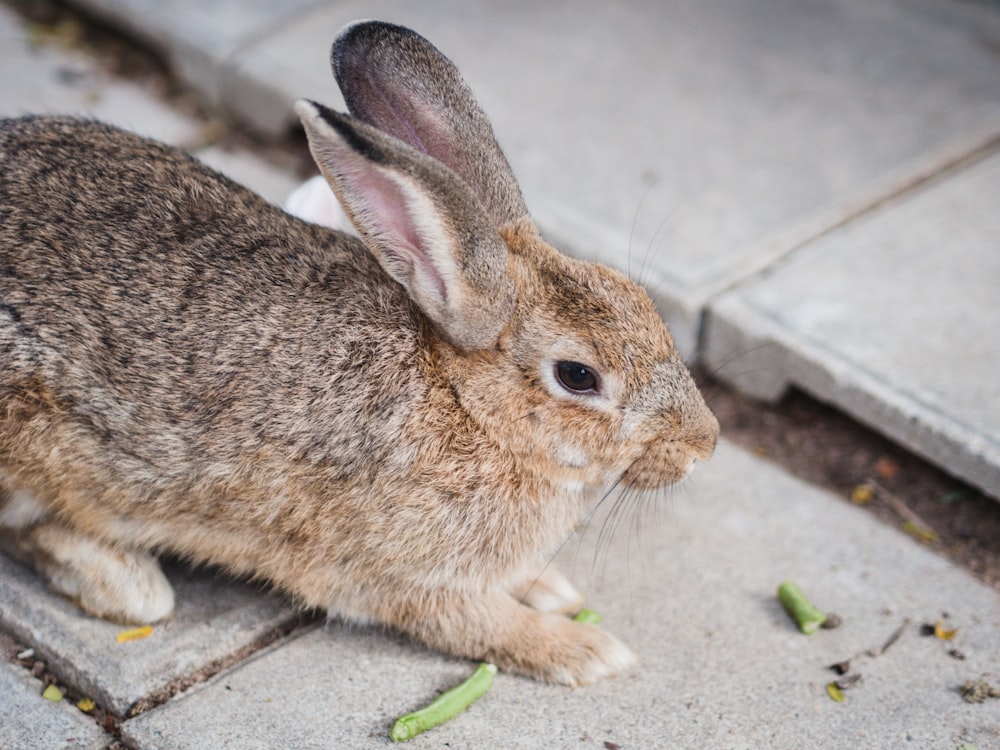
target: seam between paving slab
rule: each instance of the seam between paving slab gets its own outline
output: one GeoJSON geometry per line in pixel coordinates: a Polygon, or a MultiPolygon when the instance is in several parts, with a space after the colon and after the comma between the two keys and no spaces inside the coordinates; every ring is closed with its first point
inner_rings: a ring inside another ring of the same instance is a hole
{"type": "MultiPolygon", "coordinates": [[[[221,676],[243,667],[283,647],[291,641],[311,633],[320,627],[307,613],[299,612],[253,642],[224,657],[218,659],[187,675],[182,676],[155,693],[141,699],[131,706],[123,716],[116,716],[103,701],[97,700],[99,711],[85,712],[72,702],[63,701],[107,738],[111,720],[114,725],[113,735],[130,742],[126,727],[128,721],[140,715],[154,711],[174,699],[183,696],[221,676]]],[[[4,630],[19,643],[27,643],[35,652],[35,657],[46,664],[46,672],[55,678],[55,682],[68,688],[69,693],[90,698],[95,694],[84,689],[59,668],[61,662],[58,658],[53,661],[43,645],[30,643],[8,628],[9,623],[4,623],[4,630]]],[[[7,661],[16,671],[38,681],[30,669],[17,662],[7,661]]]]}
{"type": "MultiPolygon", "coordinates": [[[[909,180],[898,178],[882,185],[883,190],[870,190],[871,202],[856,206],[854,211],[839,221],[810,236],[759,271],[740,279],[713,296],[703,308],[699,339],[699,362],[708,365],[702,358],[709,348],[710,328],[704,321],[715,314],[714,306],[720,304],[730,308],[741,307],[744,314],[750,314],[767,323],[766,332],[758,333],[741,326],[736,332],[741,338],[762,340],[754,349],[780,343],[794,353],[794,347],[787,346],[800,339],[810,349],[824,352],[850,365],[854,372],[864,372],[872,383],[882,385],[888,390],[896,389],[927,411],[940,415],[943,421],[978,435],[978,430],[963,421],[945,414],[915,393],[890,384],[854,358],[835,352],[822,340],[807,332],[793,332],[777,315],[755,304],[752,300],[735,293],[777,273],[785,266],[795,261],[797,254],[828,235],[857,223],[878,212],[910,200],[925,191],[995,156],[1000,154],[1000,130],[994,130],[976,140],[976,146],[950,152],[923,161],[923,168],[905,170],[911,175],[909,180]],[[895,193],[888,189],[891,183],[897,186],[895,193]]],[[[772,379],[781,381],[780,387],[786,390],[795,381],[787,376],[772,379]]],[[[726,362],[711,367],[714,371],[747,352],[730,356],[726,362]]],[[[986,441],[1000,449],[1000,441],[986,435],[986,441]]],[[[772,401],[782,395],[778,393],[764,398],[772,401]]],[[[717,315],[721,320],[733,316],[717,315]]],[[[745,316],[734,316],[739,320],[745,320],[745,316]]],[[[816,359],[806,358],[813,364],[816,359]]]]}
{"type": "Polygon", "coordinates": [[[789,327],[776,312],[759,306],[740,292],[778,272],[827,235],[863,221],[878,212],[892,209],[1000,154],[1000,133],[994,131],[977,140],[974,146],[942,156],[923,160],[924,169],[910,170],[912,180],[898,183],[899,189],[873,201],[799,245],[756,274],[743,279],[708,302],[700,317],[699,361],[715,374],[742,359],[752,368],[741,376],[721,377],[741,383],[740,388],[755,397],[773,401],[794,385],[832,404],[909,449],[995,497],[1000,486],[1000,440],[940,409],[917,390],[890,382],[852,355],[835,350],[809,332],[789,327]],[[765,365],[760,359],[759,349],[773,349],[765,365]],[[773,357],[781,357],[787,365],[779,368],[773,357]],[[724,361],[714,361],[725,354],[724,361]]]}
{"type": "Polygon", "coordinates": [[[113,701],[65,657],[47,646],[41,634],[17,626],[16,622],[6,619],[0,622],[2,629],[18,642],[33,649],[38,660],[45,662],[47,672],[51,673],[61,685],[65,685],[81,695],[92,698],[109,714],[123,721],[162,705],[178,694],[209,680],[218,674],[248,661],[261,653],[277,647],[288,640],[310,631],[314,625],[308,613],[293,611],[273,628],[249,643],[186,674],[180,676],[148,695],[138,699],[118,717],[111,708],[113,701]]]}
{"type": "MultiPolygon", "coordinates": [[[[698,329],[697,361],[701,361],[706,348],[705,316],[718,299],[777,272],[799,252],[818,240],[885,208],[909,198],[937,182],[948,178],[1000,151],[1000,125],[985,129],[975,136],[904,164],[892,172],[859,189],[845,199],[790,226],[780,227],[759,241],[758,246],[775,245],[775,250],[759,254],[765,256],[755,263],[750,260],[709,287],[701,311],[701,319],[698,329]]],[[[656,281],[675,284],[676,280],[663,272],[656,281]]]]}
{"type": "MultiPolygon", "coordinates": [[[[820,239],[881,210],[905,201],[938,183],[946,180],[1000,152],[1000,123],[982,131],[975,136],[907,163],[841,202],[839,219],[829,215],[837,212],[837,206],[801,222],[817,228],[811,233],[804,229],[800,241],[781,252],[763,267],[734,281],[712,296],[716,297],[753,283],[760,278],[777,272],[786,264],[792,261],[794,254],[820,239]]],[[[789,231],[779,228],[775,234],[779,236],[789,231]]],[[[767,244],[769,240],[765,239],[760,244],[767,244]]]]}
{"type": "MultiPolygon", "coordinates": [[[[95,750],[107,747],[112,738],[93,714],[82,711],[74,702],[64,699],[52,703],[42,696],[43,681],[16,661],[4,659],[0,666],[0,670],[5,670],[17,684],[13,686],[15,693],[23,691],[21,695],[4,695],[5,708],[9,712],[13,710],[15,716],[22,716],[25,709],[33,716],[39,714],[31,723],[33,737],[32,746],[38,746],[39,734],[46,734],[48,739],[53,739],[52,724],[62,725],[63,733],[56,727],[56,733],[62,734],[60,747],[71,748],[91,748],[95,750]],[[24,698],[29,697],[32,706],[24,706],[24,698]],[[75,725],[78,729],[65,725],[68,723],[75,725]],[[44,707],[44,713],[39,712],[44,707]],[[80,736],[81,731],[86,734],[80,736]]],[[[0,741],[10,738],[9,729],[0,724],[0,741]]],[[[13,734],[23,736],[24,725],[14,724],[13,734]]],[[[0,681],[9,684],[5,678],[0,681]]]]}
{"type": "MultiPolygon", "coordinates": [[[[141,699],[131,706],[124,716],[117,716],[106,706],[98,702],[100,711],[84,711],[71,701],[63,701],[85,721],[93,724],[108,740],[113,739],[106,734],[108,727],[102,720],[105,715],[113,720],[117,728],[113,733],[126,741],[130,741],[126,727],[126,721],[155,710],[177,697],[182,696],[228,673],[241,668],[281,648],[293,640],[307,635],[321,627],[315,621],[303,619],[304,613],[300,613],[252,643],[227,656],[206,665],[197,671],[176,680],[154,694],[141,699]]],[[[55,677],[56,683],[67,687],[70,693],[85,697],[91,695],[59,670],[46,655],[44,646],[32,646],[38,659],[45,662],[47,673],[55,677]]],[[[29,668],[15,661],[6,661],[14,670],[42,684],[29,668]]],[[[19,636],[11,633],[16,642],[25,643],[19,636]]],[[[5,627],[4,632],[11,632],[5,627]]]]}
{"type": "Polygon", "coordinates": [[[209,681],[218,675],[238,667],[255,659],[263,654],[280,647],[292,639],[300,637],[314,629],[315,625],[308,613],[293,611],[288,618],[255,640],[231,653],[215,660],[190,673],[179,677],[159,690],[138,700],[129,708],[121,719],[126,720],[155,709],[182,693],[209,681]]]}

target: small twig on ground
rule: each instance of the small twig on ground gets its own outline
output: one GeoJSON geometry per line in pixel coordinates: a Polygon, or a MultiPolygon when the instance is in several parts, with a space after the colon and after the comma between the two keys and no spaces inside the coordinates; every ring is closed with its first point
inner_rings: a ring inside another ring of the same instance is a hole
{"type": "MultiPolygon", "coordinates": [[[[924,532],[929,532],[932,538],[936,539],[937,535],[932,526],[914,511],[901,499],[875,480],[870,478],[866,483],[885,501],[894,509],[896,513],[911,524],[917,531],[924,532]]],[[[919,534],[924,537],[923,533],[919,534]]]]}
{"type": "Polygon", "coordinates": [[[907,617],[903,622],[888,638],[881,647],[871,649],[866,653],[871,657],[877,657],[883,654],[899,639],[906,629],[911,623],[911,618],[907,617]]]}

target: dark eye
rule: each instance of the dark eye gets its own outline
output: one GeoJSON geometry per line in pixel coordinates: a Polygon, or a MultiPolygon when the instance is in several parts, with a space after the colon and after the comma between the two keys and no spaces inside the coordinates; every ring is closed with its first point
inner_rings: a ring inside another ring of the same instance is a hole
{"type": "Polygon", "coordinates": [[[564,362],[556,363],[556,376],[560,383],[569,390],[575,392],[581,392],[596,391],[598,384],[597,372],[586,366],[576,362],[564,362]]]}

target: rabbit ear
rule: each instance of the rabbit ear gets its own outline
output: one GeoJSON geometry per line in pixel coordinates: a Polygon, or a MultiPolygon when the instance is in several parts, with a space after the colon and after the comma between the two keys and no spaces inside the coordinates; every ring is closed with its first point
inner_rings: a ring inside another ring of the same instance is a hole
{"type": "Polygon", "coordinates": [[[516,298],[515,285],[507,273],[507,246],[467,185],[444,165],[369,125],[303,99],[295,107],[305,127],[313,156],[366,244],[387,272],[399,282],[444,336],[462,349],[483,349],[491,347],[511,316],[516,298]]]}
{"type": "Polygon", "coordinates": [[[498,145],[491,125],[455,66],[427,40],[407,28],[381,22],[363,21],[348,26],[339,35],[332,48],[331,60],[335,76],[351,114],[442,162],[468,183],[498,227],[526,219],[528,215],[520,190],[507,161],[498,145]]]}

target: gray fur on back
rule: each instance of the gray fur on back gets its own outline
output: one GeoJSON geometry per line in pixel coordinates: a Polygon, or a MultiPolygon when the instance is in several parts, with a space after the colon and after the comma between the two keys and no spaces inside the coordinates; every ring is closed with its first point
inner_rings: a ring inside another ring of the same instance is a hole
{"type": "Polygon", "coordinates": [[[0,122],[0,393],[34,377],[46,383],[87,432],[107,440],[109,462],[127,458],[167,475],[185,471],[195,458],[225,462],[260,448],[287,450],[288,457],[340,466],[346,473],[386,452],[421,384],[412,363],[419,358],[420,314],[359,241],[295,219],[180,152],[96,122],[68,118],[28,117],[0,122]],[[322,425],[308,419],[311,409],[328,415],[322,425]],[[370,413],[356,413],[360,402],[370,413]]]}

